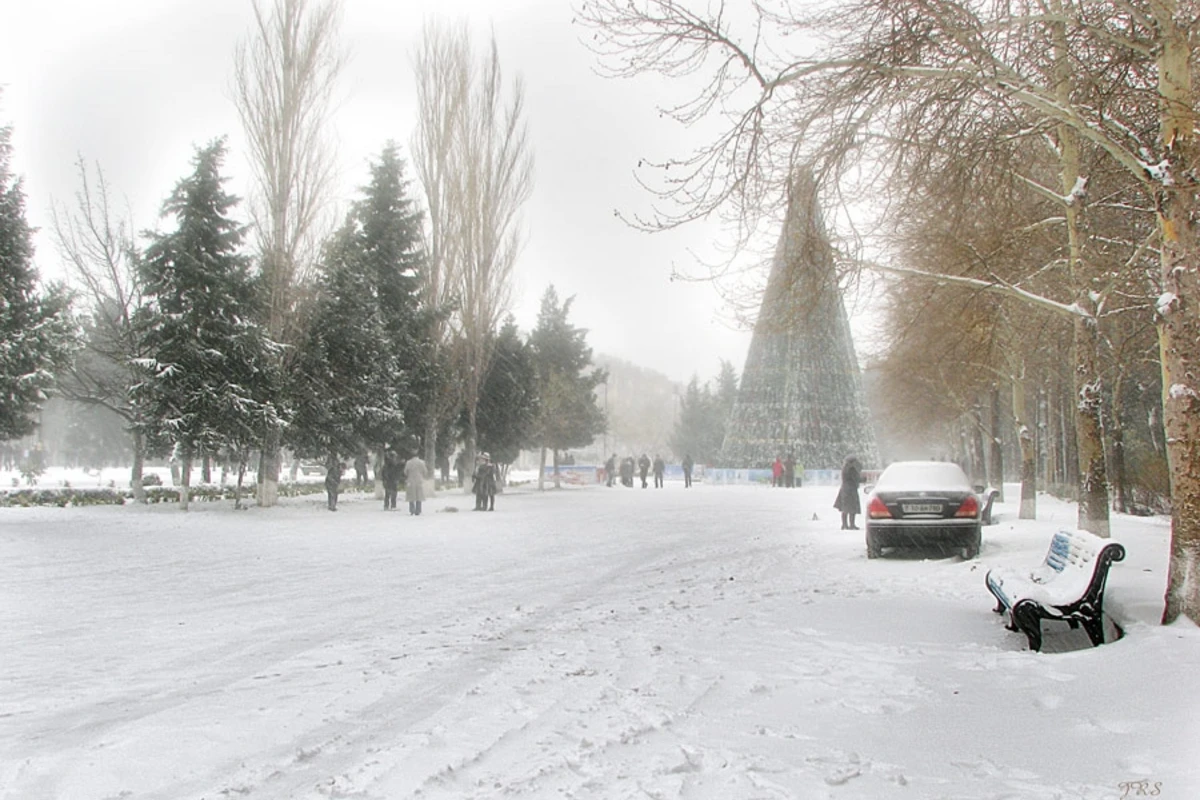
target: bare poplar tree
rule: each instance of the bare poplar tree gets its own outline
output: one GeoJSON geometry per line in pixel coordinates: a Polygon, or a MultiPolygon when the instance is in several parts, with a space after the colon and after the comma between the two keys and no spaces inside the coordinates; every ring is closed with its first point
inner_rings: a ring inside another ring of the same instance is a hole
{"type": "Polygon", "coordinates": [[[53,237],[88,305],[85,325],[86,343],[58,387],[68,399],[105,408],[121,417],[132,437],[131,485],[136,500],[145,501],[142,477],[146,446],[138,424],[142,418],[130,395],[131,387],[139,380],[132,363],[142,355],[133,317],[142,304],[142,286],[132,263],[136,256],[131,223],[114,210],[108,181],[99,166],[94,167],[94,180],[82,156],[76,161],[79,184],[73,209],[55,203],[52,207],[53,237]]]}
{"type": "MultiPolygon", "coordinates": [[[[1157,303],[1164,384],[1163,417],[1169,441],[1173,507],[1172,552],[1164,621],[1183,615],[1200,622],[1200,341],[1200,241],[1193,222],[1200,203],[1200,185],[1186,177],[1200,169],[1190,43],[1199,26],[1197,4],[1175,0],[1023,3],[992,5],[952,1],[866,0],[805,16],[798,1],[754,5],[741,40],[723,1],[698,13],[677,0],[589,0],[579,7],[580,16],[598,32],[599,48],[622,75],[652,71],[676,75],[715,70],[693,99],[667,111],[685,123],[719,110],[727,122],[709,145],[672,164],[660,193],[680,210],[658,221],[669,226],[725,208],[751,223],[779,203],[779,188],[798,159],[825,164],[829,176],[866,151],[880,159],[932,143],[909,134],[933,131],[952,135],[963,111],[1018,106],[1034,124],[1029,132],[1049,140],[1058,157],[1059,181],[1037,185],[1068,209],[1081,209],[1087,200],[1087,178],[1075,147],[1102,153],[1155,202],[1163,291],[1157,303]],[[1141,125],[1148,97],[1159,113],[1157,129],[1141,125]],[[785,39],[824,46],[797,54],[785,39]]],[[[1107,502],[1095,502],[1105,485],[1093,399],[1099,397],[1094,330],[1103,279],[1088,268],[1087,228],[1078,218],[1065,220],[1074,296],[1059,299],[986,277],[955,276],[961,283],[1018,297],[1075,318],[1076,417],[1085,499],[1080,504],[1081,524],[1107,532],[1107,502]]]]}
{"type": "MultiPolygon", "coordinates": [[[[299,327],[297,315],[298,288],[311,271],[321,242],[332,226],[330,207],[335,175],[335,153],[330,131],[334,89],[345,59],[338,43],[340,0],[272,0],[266,9],[260,0],[253,0],[255,23],[248,37],[237,46],[234,79],[234,98],[250,150],[254,184],[250,204],[261,269],[268,294],[266,323],[269,337],[284,345],[295,343],[299,327]]],[[[266,430],[259,472],[258,504],[272,506],[277,500],[279,469],[279,437],[277,429],[266,430]]]]}
{"type": "Polygon", "coordinates": [[[491,365],[494,336],[511,303],[511,276],[520,245],[520,209],[532,191],[533,161],[525,122],[523,82],[518,78],[506,88],[494,36],[482,58],[476,55],[465,25],[447,29],[435,21],[426,26],[417,64],[421,116],[413,152],[430,207],[430,275],[428,289],[432,301],[452,299],[454,309],[448,329],[456,344],[454,359],[467,426],[466,463],[473,463],[476,444],[476,415],[480,391],[491,365]]]}
{"type": "MultiPolygon", "coordinates": [[[[415,167],[425,192],[428,209],[425,250],[427,257],[423,300],[428,308],[448,310],[457,304],[457,277],[462,255],[461,237],[463,220],[459,214],[461,187],[456,177],[461,150],[457,143],[467,112],[471,82],[471,59],[470,36],[464,20],[453,25],[426,23],[414,61],[418,106],[417,126],[411,145],[415,167]]],[[[454,370],[441,369],[435,404],[438,409],[427,420],[425,438],[427,463],[435,463],[438,431],[442,424],[459,413],[461,395],[454,370]]],[[[433,319],[430,333],[439,363],[455,363],[449,316],[439,312],[433,319]]]]}

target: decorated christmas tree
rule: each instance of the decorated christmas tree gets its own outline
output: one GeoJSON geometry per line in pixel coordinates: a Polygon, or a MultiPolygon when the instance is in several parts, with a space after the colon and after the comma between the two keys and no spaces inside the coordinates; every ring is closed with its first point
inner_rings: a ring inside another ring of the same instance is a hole
{"type": "Polygon", "coordinates": [[[867,467],[877,464],[875,440],[867,411],[859,368],[837,277],[833,250],[825,229],[811,174],[801,169],[793,180],[786,219],[780,236],[724,442],[722,456],[724,466],[744,468],[769,466],[776,458],[792,454],[798,464],[809,469],[836,468],[852,453],[867,467]]]}

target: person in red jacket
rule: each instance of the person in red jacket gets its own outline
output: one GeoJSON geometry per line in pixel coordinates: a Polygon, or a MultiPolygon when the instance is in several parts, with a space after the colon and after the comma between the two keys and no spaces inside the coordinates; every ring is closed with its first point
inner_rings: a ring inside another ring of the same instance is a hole
{"type": "Polygon", "coordinates": [[[778,455],[772,465],[773,487],[779,487],[783,486],[783,472],[784,470],[781,458],[778,455]]]}

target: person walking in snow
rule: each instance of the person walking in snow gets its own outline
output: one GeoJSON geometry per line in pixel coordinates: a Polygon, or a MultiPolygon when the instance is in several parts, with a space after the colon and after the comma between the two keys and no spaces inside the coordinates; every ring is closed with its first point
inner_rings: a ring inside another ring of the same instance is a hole
{"type": "Polygon", "coordinates": [[[420,515],[422,510],[422,504],[425,499],[425,490],[424,481],[428,477],[426,463],[415,453],[404,465],[406,499],[409,506],[410,515],[420,515]]]}
{"type": "Polygon", "coordinates": [[[634,474],[635,464],[632,456],[628,456],[621,460],[620,469],[620,477],[622,485],[628,487],[632,487],[634,474]]]}
{"type": "Polygon", "coordinates": [[[638,462],[642,488],[648,488],[647,478],[651,465],[651,461],[647,454],[643,453],[638,462]]]}
{"type": "Polygon", "coordinates": [[[690,454],[685,454],[681,464],[684,477],[685,488],[690,488],[692,484],[692,474],[694,463],[690,454]]]}
{"type": "Polygon", "coordinates": [[[788,456],[783,462],[783,474],[784,486],[787,488],[793,488],[795,485],[795,470],[796,462],[793,454],[789,452],[788,456]]]}
{"type": "Polygon", "coordinates": [[[861,507],[858,492],[859,487],[862,482],[861,467],[856,456],[851,455],[847,457],[841,471],[841,485],[834,506],[841,512],[842,530],[859,530],[855,523],[855,518],[861,511],[861,507]]]}
{"type": "Polygon", "coordinates": [[[494,511],[494,500],[497,489],[497,481],[498,477],[496,467],[491,463],[489,454],[485,452],[479,455],[477,468],[474,474],[474,484],[476,499],[475,510],[494,511]]]}
{"type": "Polygon", "coordinates": [[[657,453],[653,461],[653,469],[655,488],[663,488],[664,484],[665,462],[657,453]]]}
{"type": "Polygon", "coordinates": [[[772,471],[772,485],[775,489],[783,486],[783,464],[781,459],[777,454],[777,456],[771,467],[772,471]]]}
{"type": "Polygon", "coordinates": [[[614,452],[611,457],[605,462],[606,486],[610,487],[614,486],[615,474],[617,467],[617,456],[614,452]]]}
{"type": "Polygon", "coordinates": [[[326,471],[324,482],[327,493],[327,503],[329,511],[336,511],[339,492],[344,467],[341,459],[333,455],[329,455],[326,462],[326,471]]]}
{"type": "Polygon", "coordinates": [[[398,454],[388,445],[385,452],[380,472],[384,490],[384,510],[394,510],[396,506],[401,470],[398,454]]]}

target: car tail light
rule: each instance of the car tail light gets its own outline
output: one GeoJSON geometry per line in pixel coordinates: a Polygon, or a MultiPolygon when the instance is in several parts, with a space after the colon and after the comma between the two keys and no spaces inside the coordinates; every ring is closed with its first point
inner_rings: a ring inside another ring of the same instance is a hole
{"type": "Polygon", "coordinates": [[[885,503],[878,497],[878,496],[874,496],[869,502],[867,508],[867,513],[869,517],[873,519],[884,518],[888,518],[892,516],[885,503]]]}
{"type": "Polygon", "coordinates": [[[979,511],[979,505],[977,499],[973,496],[968,496],[955,514],[956,517],[974,517],[978,515],[979,511]]]}

